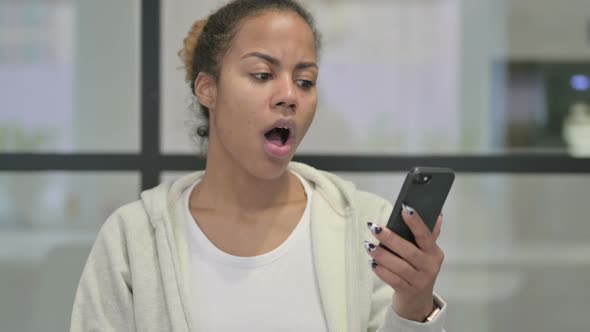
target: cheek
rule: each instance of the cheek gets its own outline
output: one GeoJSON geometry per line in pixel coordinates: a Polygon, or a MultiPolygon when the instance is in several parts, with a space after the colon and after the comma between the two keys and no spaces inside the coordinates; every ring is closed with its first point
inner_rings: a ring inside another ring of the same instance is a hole
{"type": "Polygon", "coordinates": [[[253,94],[242,89],[236,89],[235,83],[230,89],[226,89],[220,95],[223,102],[218,105],[217,114],[215,125],[221,139],[228,143],[230,139],[233,145],[243,146],[252,141],[251,138],[258,133],[257,122],[262,124],[260,112],[256,111],[260,109],[260,101],[255,98],[252,98],[253,94]]]}
{"type": "Polygon", "coordinates": [[[231,73],[231,80],[225,84],[221,86],[221,96],[220,100],[223,100],[223,110],[238,118],[245,119],[255,115],[256,111],[260,109],[263,104],[263,93],[258,89],[244,76],[237,73],[231,73]]]}
{"type": "Polygon", "coordinates": [[[315,116],[315,115],[317,108],[317,98],[318,97],[315,96],[311,97],[308,103],[305,108],[304,119],[305,130],[307,131],[307,130],[310,126],[315,116]]]}
{"type": "Polygon", "coordinates": [[[314,114],[311,114],[305,119],[303,135],[302,134],[299,140],[301,140],[299,141],[304,140],[303,139],[307,133],[312,123],[314,116],[314,114]]]}

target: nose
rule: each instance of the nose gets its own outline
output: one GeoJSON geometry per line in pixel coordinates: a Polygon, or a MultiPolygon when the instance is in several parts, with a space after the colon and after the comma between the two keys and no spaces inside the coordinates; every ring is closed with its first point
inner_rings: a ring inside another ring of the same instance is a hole
{"type": "Polygon", "coordinates": [[[276,84],[276,88],[274,97],[272,102],[273,106],[286,110],[294,112],[297,108],[298,102],[297,97],[297,93],[294,82],[289,76],[290,75],[286,75],[280,79],[275,79],[276,84]]]}

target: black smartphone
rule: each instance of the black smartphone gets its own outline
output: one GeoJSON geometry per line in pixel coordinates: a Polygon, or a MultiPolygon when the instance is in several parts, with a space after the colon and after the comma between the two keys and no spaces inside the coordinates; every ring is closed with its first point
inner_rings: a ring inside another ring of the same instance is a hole
{"type": "Polygon", "coordinates": [[[402,204],[405,204],[415,209],[422,218],[427,227],[432,231],[452,186],[455,176],[454,171],[448,168],[432,167],[414,167],[407,175],[386,226],[391,230],[412,243],[416,244],[413,234],[401,217],[402,204]]]}

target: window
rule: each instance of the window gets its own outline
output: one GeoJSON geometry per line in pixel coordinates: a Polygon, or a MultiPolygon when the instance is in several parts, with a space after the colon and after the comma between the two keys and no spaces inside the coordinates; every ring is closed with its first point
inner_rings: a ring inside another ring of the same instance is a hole
{"type": "MultiPolygon", "coordinates": [[[[324,50],[321,61],[319,114],[295,159],[329,171],[355,182],[360,187],[394,201],[406,171],[415,165],[449,166],[459,172],[445,208],[445,222],[440,240],[447,257],[435,289],[453,306],[446,323],[448,331],[510,331],[585,330],[583,305],[590,294],[584,285],[590,276],[587,193],[590,164],[590,111],[588,21],[590,9],[583,0],[553,1],[549,0],[345,1],[306,1],[324,35],[324,50]]],[[[0,301],[0,319],[7,330],[67,330],[74,291],[87,254],[101,224],[118,207],[138,198],[139,191],[205,166],[203,160],[196,157],[197,147],[188,134],[195,119],[190,110],[191,95],[184,83],[177,52],[192,22],[225,2],[221,0],[199,1],[93,1],[59,0],[41,2],[0,0],[0,246],[0,288],[6,295],[0,301]],[[64,302],[47,304],[47,297],[64,302]]]]}

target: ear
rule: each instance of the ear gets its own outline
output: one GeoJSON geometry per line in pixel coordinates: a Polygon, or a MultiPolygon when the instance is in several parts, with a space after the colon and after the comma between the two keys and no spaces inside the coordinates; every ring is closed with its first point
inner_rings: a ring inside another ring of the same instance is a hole
{"type": "Polygon", "coordinates": [[[202,72],[200,72],[195,80],[194,86],[195,94],[200,103],[211,111],[215,108],[217,91],[216,83],[214,78],[212,75],[202,72]]]}

